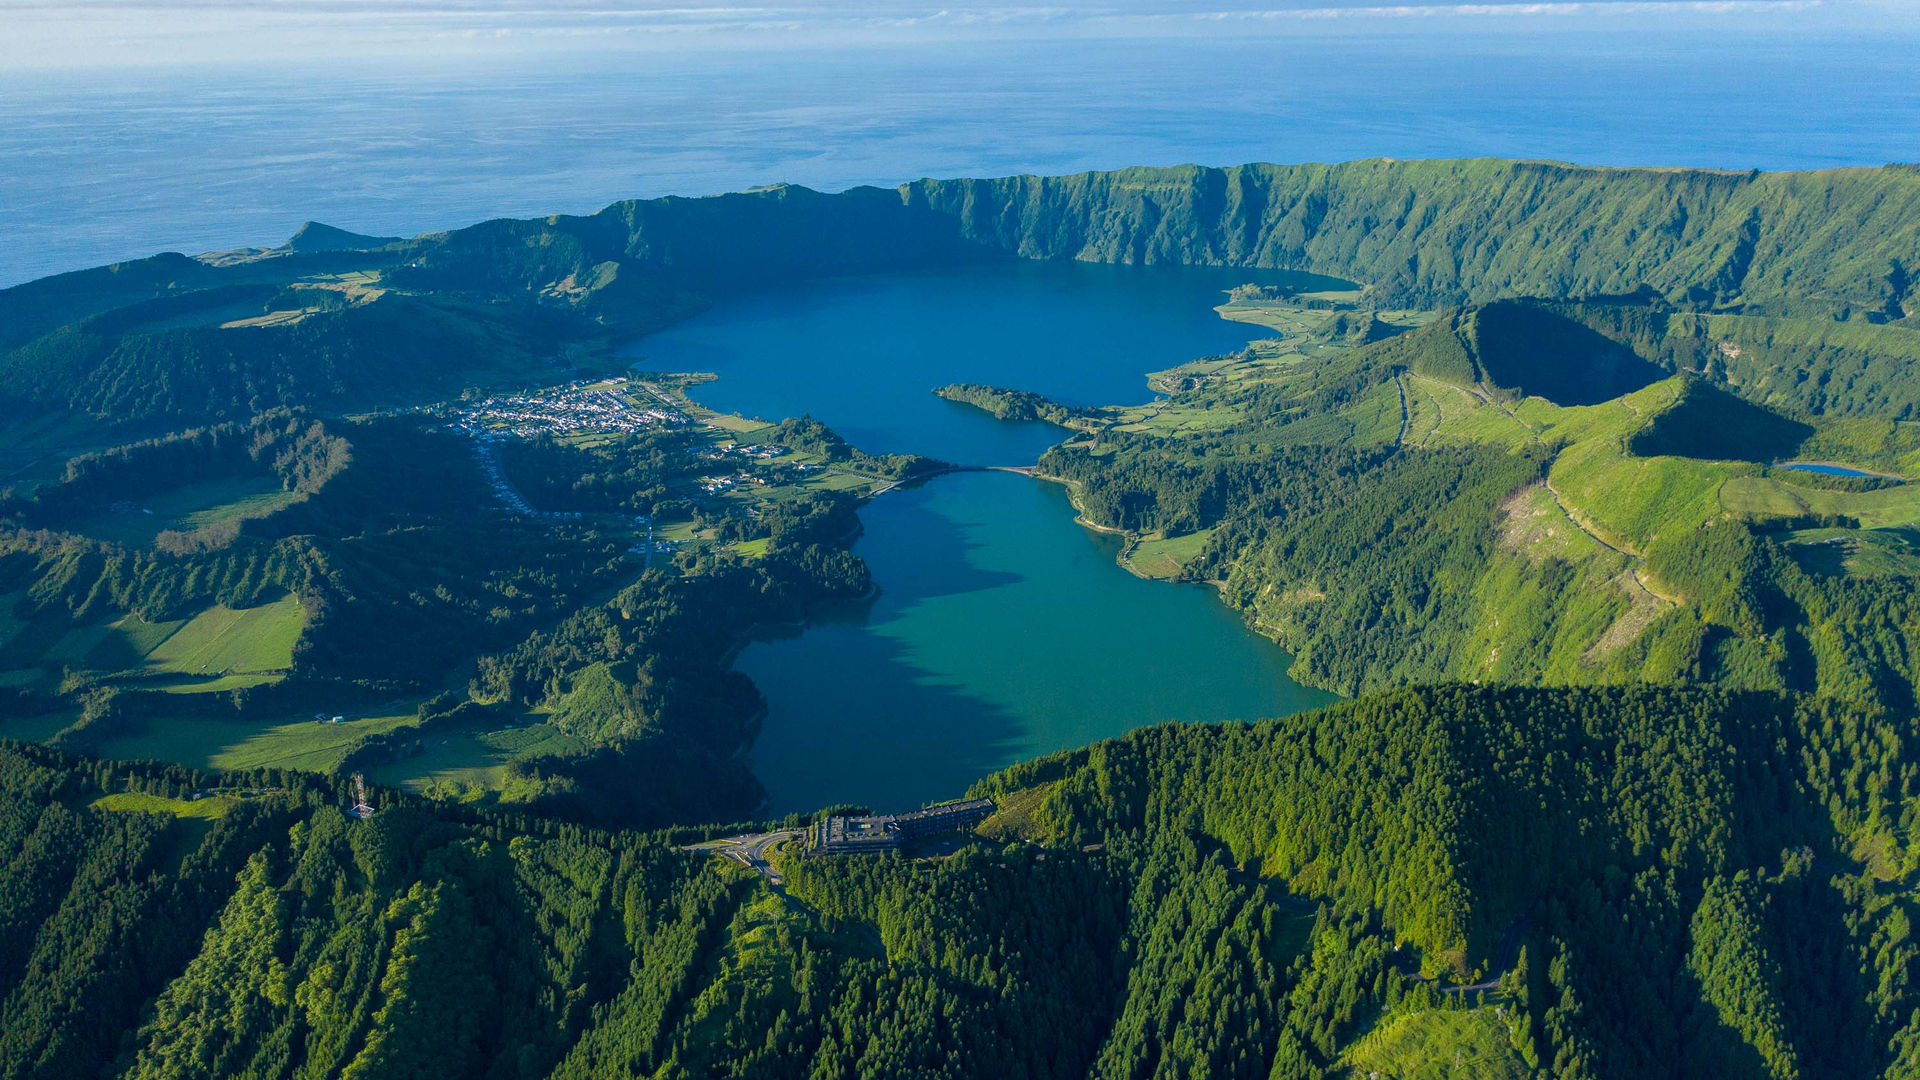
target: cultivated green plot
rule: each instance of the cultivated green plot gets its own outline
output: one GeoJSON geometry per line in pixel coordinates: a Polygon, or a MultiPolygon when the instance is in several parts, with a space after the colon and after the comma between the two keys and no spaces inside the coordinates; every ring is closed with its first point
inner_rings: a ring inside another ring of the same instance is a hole
{"type": "Polygon", "coordinates": [[[298,494],[282,489],[280,480],[271,476],[252,476],[214,480],[180,486],[97,514],[73,524],[71,530],[96,539],[136,546],[149,545],[163,531],[185,532],[222,523],[269,516],[300,498],[298,494]]]}
{"type": "Polygon", "coordinates": [[[94,809],[112,812],[166,813],[179,818],[202,819],[213,819],[225,816],[237,800],[226,796],[210,796],[198,799],[178,799],[142,793],[125,792],[103,795],[88,804],[94,809]]]}
{"type": "Polygon", "coordinates": [[[219,674],[257,674],[282,671],[292,666],[292,649],[305,625],[305,615],[296,598],[289,596],[278,601],[243,610],[217,606],[201,612],[151,650],[145,657],[145,670],[154,674],[210,675],[219,674]]]}
{"type": "Polygon", "coordinates": [[[258,722],[224,718],[190,717],[165,717],[148,720],[143,730],[112,735],[101,741],[101,755],[120,759],[173,761],[199,768],[238,769],[269,767],[331,772],[361,738],[417,723],[414,712],[396,707],[380,711],[380,715],[347,719],[338,724],[286,719],[258,722]]]}
{"type": "Polygon", "coordinates": [[[1176,578],[1183,574],[1187,565],[1200,555],[1213,532],[1211,528],[1179,536],[1142,540],[1129,551],[1126,559],[1128,567],[1140,576],[1154,578],[1176,578]]]}

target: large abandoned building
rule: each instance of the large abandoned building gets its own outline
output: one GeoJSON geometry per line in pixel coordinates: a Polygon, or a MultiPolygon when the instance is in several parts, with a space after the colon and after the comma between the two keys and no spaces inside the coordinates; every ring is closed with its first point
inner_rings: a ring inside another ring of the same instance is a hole
{"type": "Polygon", "coordinates": [[[989,799],[977,799],[939,805],[898,815],[854,816],[831,816],[817,823],[811,831],[812,849],[817,853],[840,854],[877,853],[894,850],[907,840],[972,827],[993,813],[995,804],[989,799]]]}

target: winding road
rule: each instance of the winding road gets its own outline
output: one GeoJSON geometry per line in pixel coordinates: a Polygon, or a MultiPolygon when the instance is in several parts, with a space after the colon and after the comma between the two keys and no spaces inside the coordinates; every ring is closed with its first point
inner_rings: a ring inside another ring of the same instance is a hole
{"type": "Polygon", "coordinates": [[[682,846],[681,851],[707,851],[733,860],[764,876],[770,885],[779,891],[784,885],[784,878],[771,863],[768,856],[769,850],[779,842],[802,835],[799,830],[779,830],[770,832],[746,834],[682,846]]]}

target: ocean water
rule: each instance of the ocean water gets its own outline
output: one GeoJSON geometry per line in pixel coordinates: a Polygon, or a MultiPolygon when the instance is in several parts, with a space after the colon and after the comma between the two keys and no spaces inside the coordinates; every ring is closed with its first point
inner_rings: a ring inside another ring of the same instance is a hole
{"type": "Polygon", "coordinates": [[[162,250],[198,251],[280,243],[308,218],[366,232],[410,235],[495,217],[589,212],[619,198],[711,193],[782,180],[828,189],[938,176],[1056,173],[1131,165],[1498,155],[1595,163],[1780,168],[1868,165],[1920,157],[1920,79],[1912,31],[1862,32],[1857,20],[1830,32],[1820,10],[1755,30],[1744,17],[1458,18],[1376,20],[1370,33],[1325,29],[1303,19],[1262,29],[1247,20],[1163,40],[1000,37],[827,47],[698,48],[246,64],[0,72],[0,285],[162,250]]]}

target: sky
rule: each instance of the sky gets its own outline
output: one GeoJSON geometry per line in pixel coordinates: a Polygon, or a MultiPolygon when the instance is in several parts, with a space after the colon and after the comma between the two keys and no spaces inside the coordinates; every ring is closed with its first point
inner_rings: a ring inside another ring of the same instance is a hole
{"type": "Polygon", "coordinates": [[[849,0],[774,0],[753,5],[682,0],[50,0],[0,0],[0,74],[146,66],[268,65],[290,61],[393,58],[442,59],[511,57],[532,53],[835,48],[956,41],[1143,38],[1306,37],[1359,30],[1474,27],[1490,34],[1566,33],[1607,28],[1718,25],[1739,33],[1860,32],[1920,28],[1920,0],[1542,0],[1538,2],[1386,3],[1368,0],[1126,0],[1110,3],[1049,4],[1018,0],[976,0],[954,4],[849,0]]]}

